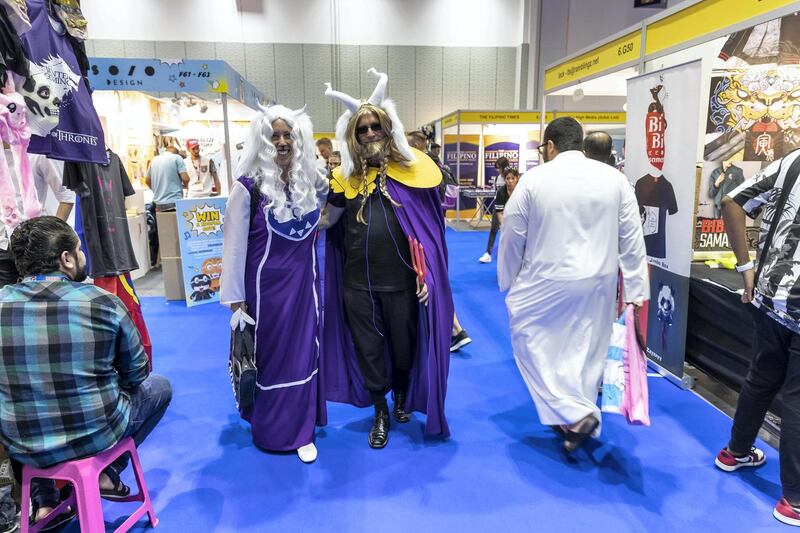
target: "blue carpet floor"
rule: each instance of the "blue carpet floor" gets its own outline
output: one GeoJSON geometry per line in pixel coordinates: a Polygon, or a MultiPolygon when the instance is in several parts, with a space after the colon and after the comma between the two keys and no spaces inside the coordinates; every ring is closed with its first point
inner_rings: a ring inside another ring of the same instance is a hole
{"type": "MultiPolygon", "coordinates": [[[[415,414],[410,424],[394,426],[387,449],[371,450],[365,437],[371,422],[371,410],[329,403],[329,425],[318,430],[319,459],[312,465],[302,464],[294,454],[266,454],[252,445],[248,428],[235,413],[226,366],[228,347],[228,311],[214,304],[191,309],[159,298],[144,298],[144,313],[153,338],[155,368],[173,382],[175,397],[163,421],[139,451],[160,520],[159,532],[362,531],[504,531],[767,531],[782,527],[770,515],[780,493],[777,453],[764,445],[769,463],[755,472],[724,474],[713,467],[714,456],[727,439],[731,420],[698,397],[659,378],[650,379],[652,428],[630,427],[618,416],[606,416],[603,436],[569,459],[564,456],[553,433],[538,423],[534,407],[512,358],[505,307],[496,285],[495,264],[478,264],[487,233],[449,233],[452,280],[458,316],[475,341],[452,358],[446,409],[453,435],[447,442],[423,438],[421,416],[415,414]]],[[[108,504],[106,512],[109,527],[119,524],[126,506],[108,504]]]]}

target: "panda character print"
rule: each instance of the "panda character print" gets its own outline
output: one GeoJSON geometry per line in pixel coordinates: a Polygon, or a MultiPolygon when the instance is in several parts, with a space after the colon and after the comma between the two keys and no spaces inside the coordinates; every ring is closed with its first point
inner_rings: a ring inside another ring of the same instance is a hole
{"type": "Polygon", "coordinates": [[[211,290],[212,278],[206,274],[198,274],[193,277],[190,282],[190,285],[193,291],[190,297],[193,302],[205,301],[210,299],[215,295],[215,291],[211,290]]]}

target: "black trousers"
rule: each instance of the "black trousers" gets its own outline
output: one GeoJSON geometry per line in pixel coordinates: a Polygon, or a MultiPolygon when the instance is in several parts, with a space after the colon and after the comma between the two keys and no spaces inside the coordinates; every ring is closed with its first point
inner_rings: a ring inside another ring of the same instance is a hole
{"type": "Polygon", "coordinates": [[[15,264],[12,253],[8,250],[0,250],[0,288],[9,284],[14,284],[19,281],[20,275],[15,264]]]}
{"type": "Polygon", "coordinates": [[[365,381],[365,387],[373,394],[384,394],[391,388],[397,390],[406,386],[402,381],[407,380],[408,372],[412,367],[416,348],[418,323],[419,303],[414,289],[392,292],[374,292],[345,288],[344,293],[344,300],[347,317],[351,330],[360,368],[365,381]],[[391,358],[394,382],[390,383],[385,354],[387,347],[391,358]]]}
{"type": "Polygon", "coordinates": [[[757,352],[752,362],[738,400],[729,447],[734,453],[746,453],[754,443],[767,411],[778,392],[782,390],[784,405],[782,416],[780,446],[780,470],[784,497],[794,504],[800,503],[800,335],[796,334],[758,310],[754,309],[757,352]]]}
{"type": "Polygon", "coordinates": [[[491,255],[493,249],[497,234],[500,228],[500,221],[499,216],[497,211],[493,211],[492,216],[488,242],[486,252],[491,255]]]}

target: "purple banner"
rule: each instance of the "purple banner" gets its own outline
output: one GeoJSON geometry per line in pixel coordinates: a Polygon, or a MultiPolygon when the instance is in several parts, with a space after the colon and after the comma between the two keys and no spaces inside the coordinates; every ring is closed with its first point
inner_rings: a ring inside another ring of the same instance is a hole
{"type": "Polygon", "coordinates": [[[493,184],[498,174],[495,164],[499,158],[504,157],[508,159],[511,167],[518,168],[519,162],[519,152],[520,144],[506,140],[507,138],[496,136],[484,136],[485,147],[484,150],[484,162],[485,166],[484,175],[484,182],[485,186],[489,186],[493,184]]]}

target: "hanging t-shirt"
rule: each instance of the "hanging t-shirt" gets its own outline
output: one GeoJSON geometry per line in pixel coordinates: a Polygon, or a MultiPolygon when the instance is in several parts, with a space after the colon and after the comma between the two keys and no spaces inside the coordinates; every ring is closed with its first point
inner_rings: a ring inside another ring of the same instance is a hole
{"type": "Polygon", "coordinates": [[[103,131],[86,84],[82,77],[78,60],[61,21],[48,15],[44,0],[27,0],[31,29],[21,37],[31,63],[31,74],[43,73],[61,103],[58,109],[59,123],[46,137],[32,135],[28,152],[46,155],[52,159],[84,162],[107,163],[103,131]]]}
{"type": "Polygon", "coordinates": [[[678,212],[677,201],[672,184],[663,176],[656,178],[648,174],[639,179],[635,185],[635,195],[639,204],[647,255],[651,257],[660,258],[666,258],[666,223],[667,215],[672,215],[678,212]]]}
{"type": "Polygon", "coordinates": [[[92,278],[115,276],[136,270],[138,266],[130,238],[125,207],[125,197],[133,195],[134,191],[120,158],[109,150],[109,163],[104,165],[89,163],[75,163],[67,162],[64,167],[64,184],[80,196],[80,206],[86,247],[89,256],[90,274],[92,278]]]}

